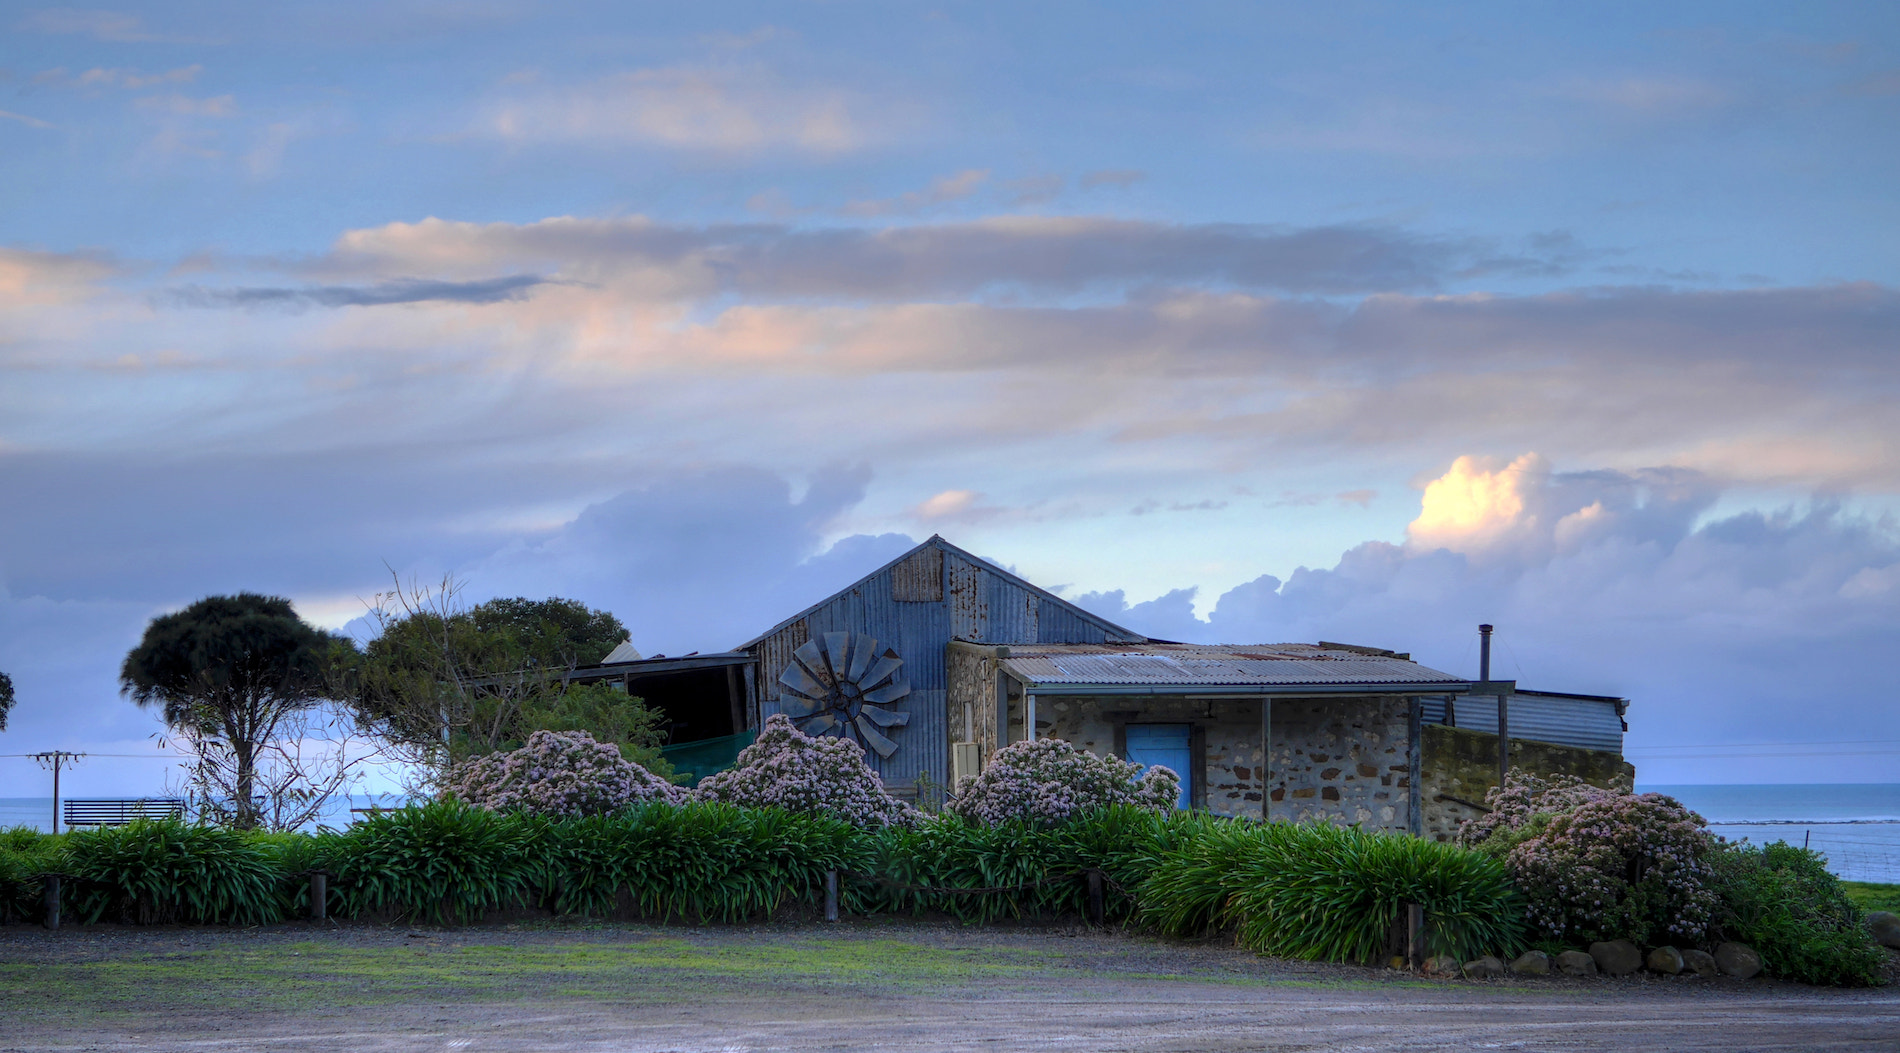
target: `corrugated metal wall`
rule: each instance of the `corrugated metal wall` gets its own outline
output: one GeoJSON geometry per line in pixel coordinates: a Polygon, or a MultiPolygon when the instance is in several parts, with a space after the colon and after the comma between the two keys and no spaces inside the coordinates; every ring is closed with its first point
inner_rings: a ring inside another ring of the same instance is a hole
{"type": "MultiPolygon", "coordinates": [[[[1623,737],[1621,722],[1614,704],[1592,700],[1525,695],[1512,695],[1509,701],[1508,718],[1511,737],[1581,748],[1622,753],[1623,737]]],[[[1484,696],[1460,696],[1455,703],[1455,726],[1492,734],[1497,732],[1497,707],[1495,698],[1484,696]]],[[[1437,722],[1443,723],[1444,701],[1437,701],[1437,722]]],[[[1431,719],[1431,702],[1427,702],[1427,720],[1431,719]]]]}
{"type": "Polygon", "coordinates": [[[826,601],[805,616],[755,644],[760,721],[780,711],[777,678],[790,662],[792,652],[815,634],[838,631],[867,633],[899,652],[913,690],[900,708],[911,714],[911,724],[890,733],[899,750],[887,761],[867,752],[867,760],[889,784],[909,784],[922,775],[941,787],[949,779],[946,649],[952,637],[990,644],[1097,643],[1109,641],[1108,631],[1064,603],[1048,599],[976,561],[929,544],[826,601]]]}

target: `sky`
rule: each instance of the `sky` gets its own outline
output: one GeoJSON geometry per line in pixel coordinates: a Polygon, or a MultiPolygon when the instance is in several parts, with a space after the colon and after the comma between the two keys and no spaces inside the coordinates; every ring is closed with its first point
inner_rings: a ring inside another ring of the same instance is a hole
{"type": "MultiPolygon", "coordinates": [[[[1900,8],[1890,3],[1456,4],[385,3],[185,4],[72,8],[0,2],[0,663],[20,695],[0,751],[88,750],[71,793],[153,793],[166,766],[146,759],[160,724],[118,694],[117,666],[151,616],[241,589],[289,596],[313,623],[360,632],[366,601],[394,581],[461,580],[465,597],[562,595],[614,611],[646,654],[730,648],[935,533],[1151,636],[1206,642],[1348,641],[1403,650],[1445,672],[1476,676],[1476,623],[1498,625],[1497,673],[1534,688],[1629,696],[1629,751],[1645,783],[1889,782],[1900,754],[1900,361],[1900,8]]],[[[0,758],[0,797],[47,792],[31,763],[0,758]]]]}

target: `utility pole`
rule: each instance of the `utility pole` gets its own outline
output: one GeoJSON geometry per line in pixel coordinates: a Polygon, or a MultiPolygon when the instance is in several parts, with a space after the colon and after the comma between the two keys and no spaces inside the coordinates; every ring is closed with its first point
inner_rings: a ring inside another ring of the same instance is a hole
{"type": "Polygon", "coordinates": [[[59,802],[60,798],[59,779],[62,768],[74,766],[86,754],[54,750],[31,755],[43,769],[50,769],[53,774],[53,798],[52,833],[59,834],[59,802]]]}

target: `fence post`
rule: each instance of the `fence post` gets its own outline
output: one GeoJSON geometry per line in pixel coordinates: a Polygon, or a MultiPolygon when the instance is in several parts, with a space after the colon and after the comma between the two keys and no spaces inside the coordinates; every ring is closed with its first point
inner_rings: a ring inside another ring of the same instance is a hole
{"type": "Polygon", "coordinates": [[[1104,881],[1103,871],[1092,867],[1087,873],[1089,922],[1098,926],[1105,924],[1104,881]]]}
{"type": "Polygon", "coordinates": [[[1405,906],[1406,940],[1406,959],[1409,967],[1418,968],[1422,966],[1424,959],[1423,937],[1424,915],[1422,905],[1408,902],[1405,906]]]}
{"type": "Polygon", "coordinates": [[[327,873],[320,871],[312,871],[309,880],[310,899],[309,916],[312,921],[323,921],[327,916],[327,873]]]}
{"type": "Polygon", "coordinates": [[[839,918],[839,912],[837,872],[834,868],[826,871],[825,884],[825,921],[830,922],[837,922],[839,918]]]}
{"type": "Polygon", "coordinates": [[[61,879],[58,874],[44,875],[43,886],[44,924],[46,928],[56,930],[59,926],[61,907],[61,879]]]}

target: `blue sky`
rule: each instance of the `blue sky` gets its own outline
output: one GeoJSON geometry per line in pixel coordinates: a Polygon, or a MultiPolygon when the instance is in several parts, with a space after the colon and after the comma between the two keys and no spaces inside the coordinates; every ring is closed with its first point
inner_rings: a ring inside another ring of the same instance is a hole
{"type": "MultiPolygon", "coordinates": [[[[1900,631],[1896,368],[1900,13],[1891,4],[1455,5],[574,5],[385,4],[0,7],[0,628],[0,660],[22,697],[0,750],[143,748],[154,721],[117,697],[112,673],[148,617],[206,594],[243,588],[289,594],[314,621],[344,626],[389,574],[463,576],[473,596],[571,594],[616,611],[648,652],[731,646],[933,531],[1155,634],[1190,640],[1353,639],[1408,650],[1452,672],[1473,673],[1472,624],[1495,621],[1525,683],[1634,697],[1631,744],[1651,781],[1884,780],[1900,744],[1900,714],[1881,657],[1900,631]],[[1853,757],[1694,758],[1704,743],[1875,741],[1853,757]]],[[[0,766],[0,796],[39,777],[0,766]]]]}

